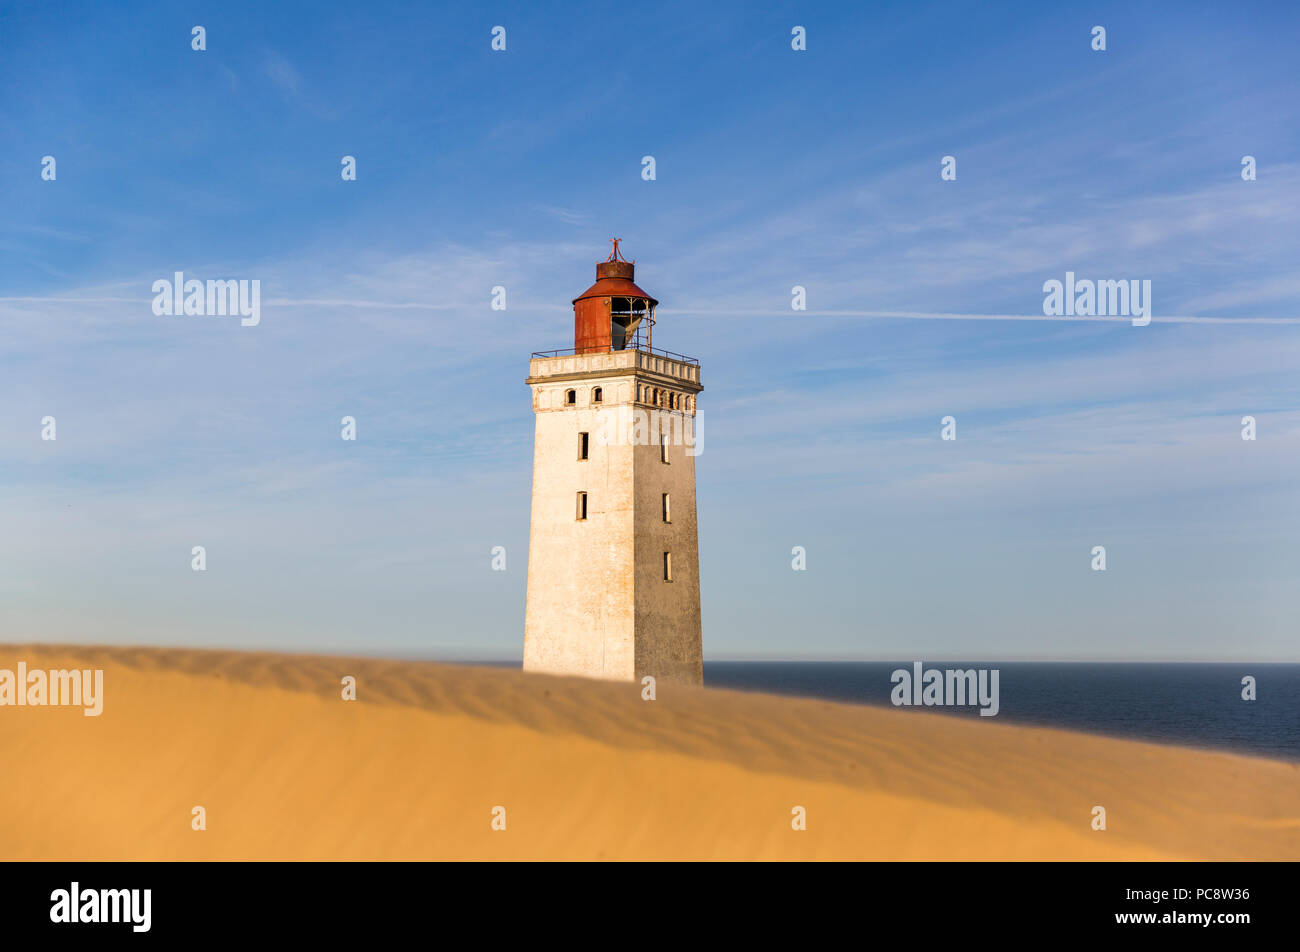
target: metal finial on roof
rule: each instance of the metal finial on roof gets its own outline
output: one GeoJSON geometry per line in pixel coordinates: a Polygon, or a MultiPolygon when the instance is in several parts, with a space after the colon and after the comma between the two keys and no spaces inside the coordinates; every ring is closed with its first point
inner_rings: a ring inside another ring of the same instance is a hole
{"type": "Polygon", "coordinates": [[[612,238],[611,240],[613,247],[609,256],[605,261],[622,261],[628,263],[633,264],[636,263],[623,257],[619,249],[619,244],[622,239],[612,238]]]}

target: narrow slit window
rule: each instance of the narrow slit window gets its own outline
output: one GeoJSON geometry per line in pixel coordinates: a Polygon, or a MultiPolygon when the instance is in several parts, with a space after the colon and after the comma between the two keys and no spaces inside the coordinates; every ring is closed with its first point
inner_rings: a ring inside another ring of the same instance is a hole
{"type": "Polygon", "coordinates": [[[668,463],[667,442],[667,436],[661,432],[659,436],[659,439],[661,451],[661,462],[668,463]]]}
{"type": "Polygon", "coordinates": [[[672,581],[672,559],[671,552],[664,552],[663,557],[664,581],[672,581]]]}
{"type": "Polygon", "coordinates": [[[580,432],[579,437],[578,459],[581,461],[589,459],[589,432],[580,432]]]}
{"type": "Polygon", "coordinates": [[[664,523],[671,523],[670,493],[662,493],[662,519],[664,523]]]}
{"type": "Polygon", "coordinates": [[[587,492],[579,491],[577,494],[577,504],[576,517],[577,521],[585,521],[587,518],[587,492]]]}

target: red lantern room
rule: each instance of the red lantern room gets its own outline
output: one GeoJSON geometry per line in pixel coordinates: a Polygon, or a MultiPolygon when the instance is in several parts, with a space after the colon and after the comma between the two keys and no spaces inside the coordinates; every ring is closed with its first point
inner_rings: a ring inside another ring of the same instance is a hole
{"type": "Polygon", "coordinates": [[[655,308],[658,302],[634,283],[634,261],[628,261],[619,253],[619,239],[612,239],[613,248],[608,258],[596,266],[596,282],[573,301],[575,320],[575,354],[608,352],[640,347],[643,327],[645,349],[650,349],[655,308]]]}

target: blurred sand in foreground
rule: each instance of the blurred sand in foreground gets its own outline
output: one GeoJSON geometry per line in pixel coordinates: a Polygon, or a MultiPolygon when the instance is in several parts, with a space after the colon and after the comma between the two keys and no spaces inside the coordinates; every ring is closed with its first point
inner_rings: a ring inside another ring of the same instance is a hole
{"type": "Polygon", "coordinates": [[[0,707],[0,859],[147,859],[1300,859],[1300,767],[1290,763],[1141,743],[913,710],[896,710],[660,684],[657,701],[641,701],[640,686],[530,675],[515,670],[331,657],[158,649],[0,646],[0,668],[103,668],[105,701],[101,717],[84,717],[80,708],[0,707]],[[1107,808],[1107,831],[1090,829],[1093,805],[1107,808]],[[344,675],[357,677],[357,701],[340,699],[344,675]],[[206,807],[207,830],[191,830],[191,808],[206,807]],[[790,829],[795,805],[807,809],[807,831],[790,829]],[[506,831],[491,830],[491,810],[506,807],[506,831]]]}

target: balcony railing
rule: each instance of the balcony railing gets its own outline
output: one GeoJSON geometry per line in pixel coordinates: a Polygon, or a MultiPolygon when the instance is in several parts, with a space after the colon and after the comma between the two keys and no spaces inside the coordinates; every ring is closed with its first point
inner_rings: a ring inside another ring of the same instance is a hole
{"type": "Polygon", "coordinates": [[[692,365],[699,365],[699,359],[661,349],[648,347],[638,338],[633,338],[623,347],[619,348],[612,346],[570,348],[538,352],[532,353],[532,358],[548,358],[581,354],[612,353],[618,353],[630,351],[638,351],[652,355],[664,357],[692,365]]]}

